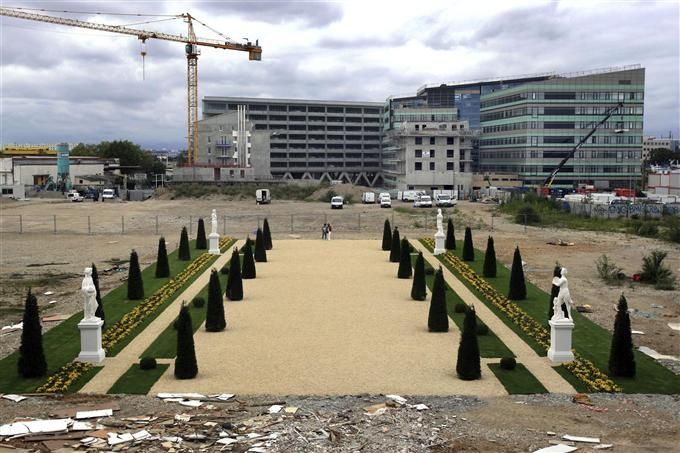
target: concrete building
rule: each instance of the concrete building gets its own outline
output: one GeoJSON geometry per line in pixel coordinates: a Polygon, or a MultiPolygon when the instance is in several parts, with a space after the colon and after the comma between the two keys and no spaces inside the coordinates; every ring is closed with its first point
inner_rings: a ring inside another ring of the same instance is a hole
{"type": "Polygon", "coordinates": [[[443,109],[408,107],[393,110],[392,128],[387,130],[383,142],[383,170],[386,186],[402,190],[422,190],[429,191],[439,189],[458,190],[458,194],[467,194],[471,188],[472,180],[471,157],[473,132],[469,129],[467,121],[458,121],[456,109],[449,108],[443,109]]]}
{"type": "Polygon", "coordinates": [[[658,195],[673,195],[680,196],[680,169],[673,169],[669,170],[664,170],[653,172],[648,174],[648,190],[652,193],[658,195]]]}
{"type": "Polygon", "coordinates": [[[624,106],[603,125],[562,169],[553,183],[555,187],[573,187],[579,184],[592,184],[599,188],[635,187],[641,179],[642,142],[645,69],[637,66],[595,71],[584,73],[558,75],[541,81],[525,83],[481,95],[480,124],[482,131],[480,142],[480,172],[518,174],[525,185],[541,185],[548,175],[574,147],[604,116],[606,111],[621,102],[624,106]]]}
{"type": "Polygon", "coordinates": [[[658,138],[651,136],[645,136],[643,142],[642,156],[642,160],[645,161],[649,160],[652,150],[659,149],[666,149],[670,151],[677,152],[680,148],[680,140],[676,139],[668,138],[658,138]]]}
{"type": "Polygon", "coordinates": [[[383,184],[380,152],[382,103],[296,99],[249,98],[239,97],[217,97],[209,96],[202,99],[203,118],[207,120],[217,115],[238,110],[239,106],[245,106],[246,120],[253,124],[253,131],[268,133],[271,140],[271,175],[275,178],[291,180],[338,180],[371,186],[383,184]]]}

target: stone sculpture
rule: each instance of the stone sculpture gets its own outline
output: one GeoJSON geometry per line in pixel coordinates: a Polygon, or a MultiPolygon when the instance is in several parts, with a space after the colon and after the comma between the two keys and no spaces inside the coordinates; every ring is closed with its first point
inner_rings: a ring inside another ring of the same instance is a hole
{"type": "Polygon", "coordinates": [[[88,267],[84,271],[84,278],[81,285],[81,291],[83,295],[84,305],[84,320],[91,320],[96,318],[95,313],[97,308],[96,293],[96,289],[92,277],[92,268],[88,267]]]}
{"type": "Polygon", "coordinates": [[[443,229],[443,217],[441,209],[438,209],[437,220],[437,231],[434,236],[435,240],[434,255],[438,255],[445,252],[445,235],[443,229]]]}
{"type": "Polygon", "coordinates": [[[217,218],[216,209],[213,209],[211,215],[211,234],[217,234],[217,218]]]}
{"type": "Polygon", "coordinates": [[[569,292],[568,281],[566,277],[568,273],[566,268],[562,268],[561,271],[560,277],[554,277],[552,283],[554,285],[559,287],[559,294],[554,298],[553,305],[554,313],[551,319],[553,321],[559,321],[565,319],[571,319],[571,309],[574,305],[569,292]],[[564,303],[567,309],[567,318],[565,318],[561,307],[564,303]]]}

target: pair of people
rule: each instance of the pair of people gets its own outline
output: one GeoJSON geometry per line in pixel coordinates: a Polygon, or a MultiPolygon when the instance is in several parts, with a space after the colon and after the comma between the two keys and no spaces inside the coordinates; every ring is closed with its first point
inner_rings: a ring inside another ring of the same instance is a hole
{"type": "Polygon", "coordinates": [[[325,240],[331,240],[332,231],[332,227],[330,223],[324,223],[322,227],[322,239],[325,240]]]}

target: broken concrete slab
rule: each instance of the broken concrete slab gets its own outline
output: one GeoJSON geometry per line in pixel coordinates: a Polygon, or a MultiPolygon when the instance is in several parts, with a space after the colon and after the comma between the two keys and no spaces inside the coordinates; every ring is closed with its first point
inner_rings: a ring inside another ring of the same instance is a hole
{"type": "Polygon", "coordinates": [[[2,398],[18,403],[28,398],[27,397],[19,395],[13,394],[6,394],[1,396],[3,397],[2,398]]]}
{"type": "Polygon", "coordinates": [[[96,418],[109,417],[113,415],[113,409],[108,407],[107,409],[103,409],[87,411],[80,411],[76,412],[75,418],[78,419],[96,418]]]}
{"type": "Polygon", "coordinates": [[[641,352],[657,360],[661,359],[662,360],[671,360],[675,361],[680,360],[679,358],[674,356],[661,354],[659,353],[655,350],[645,346],[641,346],[637,349],[641,352]]]}
{"type": "Polygon", "coordinates": [[[574,436],[566,434],[568,435],[562,435],[562,439],[577,442],[590,443],[594,443],[599,444],[600,442],[600,438],[590,437],[574,436]]]}

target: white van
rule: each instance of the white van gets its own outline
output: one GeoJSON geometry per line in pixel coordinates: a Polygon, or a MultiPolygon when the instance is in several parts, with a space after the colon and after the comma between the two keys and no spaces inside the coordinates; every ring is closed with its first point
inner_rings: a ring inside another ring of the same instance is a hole
{"type": "Polygon", "coordinates": [[[379,200],[381,209],[382,208],[391,208],[391,199],[389,196],[385,196],[383,193],[379,200]]]}
{"type": "Polygon", "coordinates": [[[414,202],[414,207],[432,207],[432,200],[430,196],[428,195],[421,195],[417,196],[414,202]]]}
{"type": "Polygon", "coordinates": [[[362,203],[367,204],[371,204],[375,203],[376,197],[375,198],[375,193],[371,192],[364,192],[362,195],[362,203]]]}
{"type": "Polygon", "coordinates": [[[115,197],[115,193],[113,189],[104,189],[102,193],[102,201],[105,201],[106,199],[113,200],[115,197]]]}
{"type": "Polygon", "coordinates": [[[259,189],[257,190],[256,191],[256,204],[267,204],[271,203],[271,193],[269,189],[259,189]]]}
{"type": "Polygon", "coordinates": [[[66,198],[72,202],[83,202],[84,198],[81,196],[79,192],[75,190],[71,190],[66,194],[66,198]]]}
{"type": "Polygon", "coordinates": [[[331,198],[331,209],[342,209],[344,204],[344,198],[341,196],[336,196],[331,198]]]}

